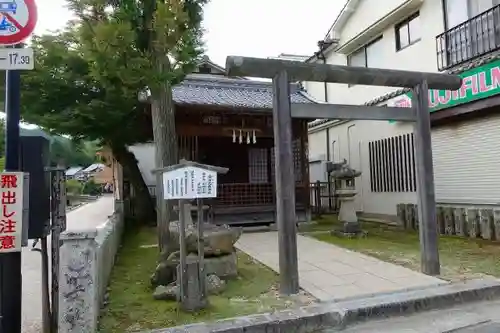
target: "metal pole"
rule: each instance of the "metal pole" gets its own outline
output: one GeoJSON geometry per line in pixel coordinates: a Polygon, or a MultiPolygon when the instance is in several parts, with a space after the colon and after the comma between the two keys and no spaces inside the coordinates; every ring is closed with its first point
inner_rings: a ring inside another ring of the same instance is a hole
{"type": "MultiPolygon", "coordinates": [[[[21,258],[21,252],[14,252],[10,253],[5,253],[0,255],[0,308],[2,316],[1,321],[0,332],[9,333],[21,333],[22,287],[21,258]]],[[[19,133],[20,111],[20,71],[6,71],[6,100],[5,104],[6,120],[6,146],[5,157],[6,155],[5,168],[8,171],[18,171],[20,154],[19,149],[19,133]]]]}
{"type": "Polygon", "coordinates": [[[273,79],[273,88],[274,92],[273,101],[273,120],[275,155],[276,209],[276,216],[278,229],[279,255],[280,279],[280,293],[287,295],[295,294],[299,292],[299,283],[297,253],[296,224],[295,189],[294,164],[292,146],[292,126],[290,94],[290,87],[287,73],[283,71],[277,74],[273,79]]]}
{"type": "Polygon", "coordinates": [[[413,88],[412,104],[417,116],[415,128],[416,176],[417,176],[418,208],[420,241],[421,251],[421,269],[423,273],[430,275],[440,275],[440,267],[438,243],[438,232],[436,216],[436,207],[434,181],[432,148],[429,105],[428,102],[428,85],[425,81],[413,88]]]}

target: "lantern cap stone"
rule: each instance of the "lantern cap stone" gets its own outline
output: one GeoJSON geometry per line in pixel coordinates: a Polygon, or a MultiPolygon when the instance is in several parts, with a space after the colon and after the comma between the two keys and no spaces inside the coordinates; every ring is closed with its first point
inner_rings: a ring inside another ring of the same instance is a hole
{"type": "Polygon", "coordinates": [[[333,178],[341,180],[344,179],[350,179],[358,177],[363,173],[354,169],[349,166],[346,159],[344,159],[343,162],[339,163],[335,163],[335,167],[333,169],[330,174],[333,178]]]}

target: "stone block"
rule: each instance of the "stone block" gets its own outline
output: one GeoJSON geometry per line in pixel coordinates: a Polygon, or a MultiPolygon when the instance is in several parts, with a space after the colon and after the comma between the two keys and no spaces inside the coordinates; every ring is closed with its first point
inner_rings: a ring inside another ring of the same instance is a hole
{"type": "Polygon", "coordinates": [[[406,204],[405,207],[405,227],[406,229],[415,230],[417,229],[416,224],[416,205],[412,204],[406,204]]]}
{"type": "Polygon", "coordinates": [[[445,234],[444,208],[445,207],[440,206],[437,206],[436,209],[436,220],[438,227],[438,232],[441,234],[445,234]]]}
{"type": "Polygon", "coordinates": [[[238,274],[237,261],[237,257],[236,253],[230,254],[218,257],[210,257],[204,259],[205,269],[206,275],[215,275],[222,279],[230,279],[237,278],[238,274]]]}
{"type": "Polygon", "coordinates": [[[414,216],[412,223],[413,227],[415,230],[419,230],[420,220],[419,214],[419,210],[418,205],[415,204],[414,206],[413,204],[414,216]]]}
{"type": "Polygon", "coordinates": [[[467,236],[466,210],[463,208],[454,208],[453,210],[455,230],[455,234],[459,236],[467,236]]]}
{"type": "Polygon", "coordinates": [[[481,209],[480,212],[480,234],[481,238],[488,240],[492,240],[495,239],[493,220],[493,210],[491,209],[481,209]]]}
{"type": "Polygon", "coordinates": [[[480,230],[479,223],[480,217],[478,209],[472,208],[468,208],[467,211],[467,224],[468,234],[470,238],[476,238],[479,236],[480,230]]]}
{"type": "Polygon", "coordinates": [[[455,225],[454,220],[453,209],[450,207],[444,207],[443,209],[444,223],[444,233],[447,235],[454,235],[455,233],[455,225]]]}
{"type": "Polygon", "coordinates": [[[493,214],[495,239],[498,241],[500,240],[500,209],[494,209],[493,214]]]}
{"type": "Polygon", "coordinates": [[[403,203],[398,203],[396,209],[397,207],[397,216],[398,224],[403,227],[406,228],[406,205],[403,203]]]}

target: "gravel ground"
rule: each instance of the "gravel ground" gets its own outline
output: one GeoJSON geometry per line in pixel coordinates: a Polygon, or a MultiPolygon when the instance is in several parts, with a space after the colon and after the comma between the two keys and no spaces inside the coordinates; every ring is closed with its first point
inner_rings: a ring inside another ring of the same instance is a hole
{"type": "MultiPolygon", "coordinates": [[[[28,247],[23,248],[22,253],[23,294],[22,333],[42,333],[42,314],[41,291],[41,256],[39,252],[30,251],[32,242],[31,241],[28,247]]],[[[93,228],[105,222],[108,217],[113,214],[114,208],[114,201],[113,196],[106,195],[94,202],[88,203],[69,212],[67,216],[67,229],[75,231],[93,228]]]]}

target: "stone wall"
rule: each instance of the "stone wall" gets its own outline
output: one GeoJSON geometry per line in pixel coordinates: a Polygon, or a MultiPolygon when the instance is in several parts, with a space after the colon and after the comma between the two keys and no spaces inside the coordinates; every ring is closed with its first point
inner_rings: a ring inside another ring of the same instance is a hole
{"type": "MultiPolygon", "coordinates": [[[[500,207],[492,207],[441,205],[437,205],[437,219],[438,229],[441,234],[448,235],[453,235],[472,238],[479,238],[500,241],[500,207]]],[[[398,221],[405,229],[418,230],[418,207],[414,204],[398,204],[397,209],[398,221]]]]}
{"type": "Polygon", "coordinates": [[[100,309],[103,302],[111,271],[113,267],[116,254],[120,244],[124,226],[123,211],[123,203],[118,201],[114,204],[116,208],[115,214],[108,219],[105,223],[93,230],[73,232],[65,232],[61,234],[59,293],[59,333],[96,333],[100,309]]]}

